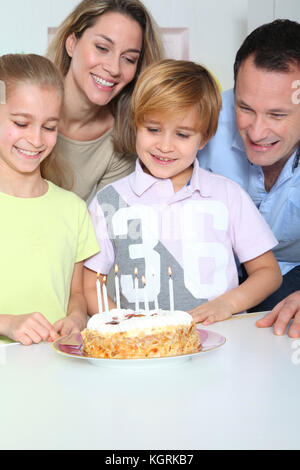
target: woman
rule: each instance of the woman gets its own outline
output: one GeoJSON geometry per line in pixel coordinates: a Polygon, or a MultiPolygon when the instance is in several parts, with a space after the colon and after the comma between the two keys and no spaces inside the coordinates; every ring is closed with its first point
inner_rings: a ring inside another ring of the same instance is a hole
{"type": "Polygon", "coordinates": [[[86,200],[90,200],[98,190],[107,184],[128,174],[134,170],[135,161],[127,155],[135,152],[133,132],[128,119],[130,98],[137,78],[141,70],[162,57],[162,48],[152,18],[139,0],[83,0],[60,26],[49,47],[48,54],[64,75],[65,97],[59,128],[57,151],[62,155],[73,170],[73,191],[86,200]]]}

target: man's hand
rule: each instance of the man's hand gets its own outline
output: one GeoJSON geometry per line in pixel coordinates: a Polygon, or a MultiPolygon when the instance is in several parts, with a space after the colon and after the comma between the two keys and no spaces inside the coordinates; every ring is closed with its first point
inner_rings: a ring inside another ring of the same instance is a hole
{"type": "Polygon", "coordinates": [[[290,327],[288,331],[288,335],[292,338],[296,338],[300,337],[300,291],[295,291],[276,305],[271,312],[270,312],[261,319],[256,322],[256,326],[261,328],[274,326],[274,334],[279,335],[283,335],[291,319],[293,319],[290,327]]]}

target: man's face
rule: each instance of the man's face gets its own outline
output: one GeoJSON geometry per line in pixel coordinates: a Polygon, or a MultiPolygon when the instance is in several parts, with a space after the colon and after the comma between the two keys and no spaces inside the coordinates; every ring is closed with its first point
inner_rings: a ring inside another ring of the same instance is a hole
{"type": "Polygon", "coordinates": [[[293,96],[295,90],[292,86],[293,82],[300,79],[300,69],[292,65],[289,72],[275,72],[257,68],[254,63],[253,59],[250,55],[241,65],[237,77],[235,95],[237,126],[245,147],[248,159],[251,163],[265,167],[275,166],[281,169],[300,143],[300,104],[293,103],[293,96]]]}

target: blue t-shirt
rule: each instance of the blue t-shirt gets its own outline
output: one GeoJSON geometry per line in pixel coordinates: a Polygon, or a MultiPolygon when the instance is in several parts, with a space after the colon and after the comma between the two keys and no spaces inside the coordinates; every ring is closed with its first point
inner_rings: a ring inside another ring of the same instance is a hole
{"type": "Polygon", "coordinates": [[[203,168],[228,177],[240,184],[248,193],[271,228],[279,243],[273,250],[283,274],[285,274],[300,263],[300,179],[299,150],[292,155],[286,163],[273,187],[267,192],[264,185],[264,175],[261,167],[250,163],[247,158],[243,142],[236,127],[236,120],[233,90],[228,90],[222,95],[223,103],[222,110],[220,114],[218,129],[215,137],[211,139],[204,149],[198,152],[199,165],[203,168]]]}

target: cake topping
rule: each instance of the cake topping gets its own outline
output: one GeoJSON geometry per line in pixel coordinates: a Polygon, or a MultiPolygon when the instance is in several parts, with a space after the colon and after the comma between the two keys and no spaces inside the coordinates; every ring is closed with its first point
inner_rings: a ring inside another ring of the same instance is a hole
{"type": "Polygon", "coordinates": [[[125,319],[129,319],[135,317],[142,317],[146,316],[142,314],[137,314],[133,313],[131,314],[127,314],[125,315],[125,319]]]}
{"type": "Polygon", "coordinates": [[[114,309],[110,311],[110,317],[107,319],[104,314],[97,314],[91,317],[88,323],[88,329],[95,330],[112,334],[116,332],[133,331],[140,328],[144,328],[146,330],[155,327],[163,328],[167,325],[190,325],[192,322],[192,316],[186,312],[178,311],[171,312],[166,310],[158,310],[160,311],[153,310],[148,312],[144,311],[137,313],[131,310],[114,309]]]}

